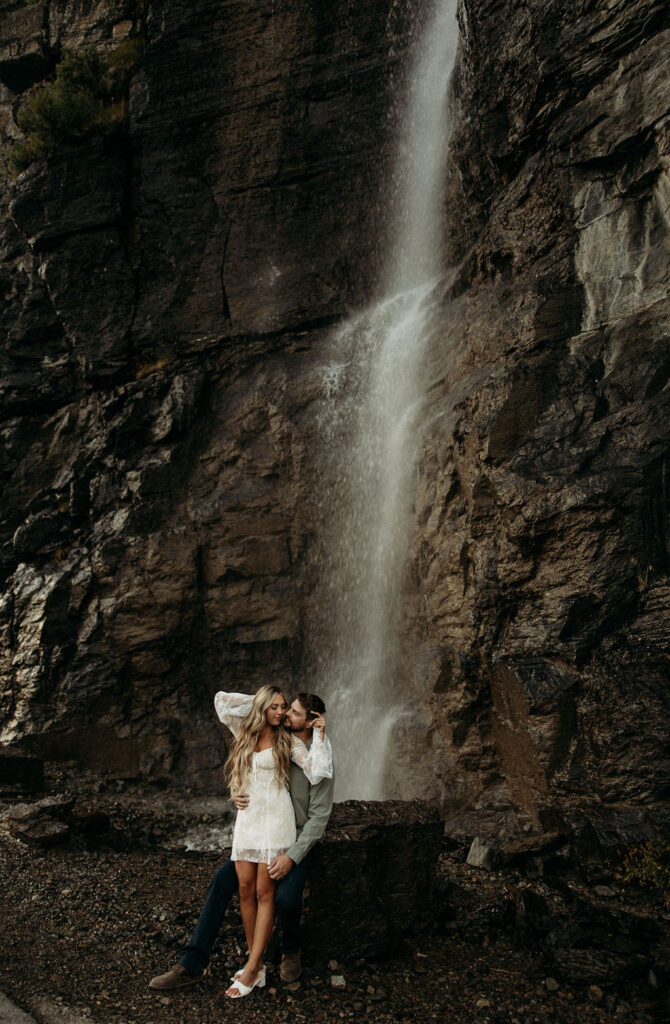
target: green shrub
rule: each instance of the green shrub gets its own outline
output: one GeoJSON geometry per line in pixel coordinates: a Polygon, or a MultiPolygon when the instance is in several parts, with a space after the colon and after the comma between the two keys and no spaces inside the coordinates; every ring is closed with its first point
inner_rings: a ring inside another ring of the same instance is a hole
{"type": "Polygon", "coordinates": [[[48,149],[44,147],[40,142],[29,140],[24,143],[17,143],[10,147],[6,152],[5,162],[8,166],[10,171],[16,174],[24,170],[34,162],[44,158],[48,153],[48,149]]]}
{"type": "Polygon", "coordinates": [[[143,36],[136,36],[125,40],[114,50],[107,61],[106,74],[106,82],[108,91],[111,96],[121,96],[126,94],[131,78],[140,66],[146,45],[143,36]]]}
{"type": "Polygon", "coordinates": [[[620,880],[633,883],[654,890],[662,896],[666,903],[670,905],[670,845],[660,841],[651,841],[643,845],[632,848],[624,855],[623,865],[617,870],[617,876],[620,880]]]}
{"type": "Polygon", "coordinates": [[[14,145],[8,152],[8,159],[15,172],[20,172],[36,160],[43,159],[58,145],[65,142],[74,142],[96,131],[104,130],[122,121],[126,115],[126,96],[130,79],[141,63],[145,40],[137,37],[122,42],[106,61],[91,47],[68,52],[57,68],[55,80],[35,87],[18,112],[17,123],[25,137],[25,141],[14,145]]]}

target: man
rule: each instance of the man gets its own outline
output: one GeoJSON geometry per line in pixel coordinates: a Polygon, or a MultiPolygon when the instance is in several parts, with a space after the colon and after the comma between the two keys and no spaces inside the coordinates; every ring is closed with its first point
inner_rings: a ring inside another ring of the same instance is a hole
{"type": "MultiPolygon", "coordinates": [[[[316,845],[323,835],[332,809],[334,779],[324,779],[312,786],[300,768],[291,761],[290,770],[290,793],[296,818],[297,839],[285,854],[275,857],[269,867],[269,874],[277,883],[275,891],[275,906],[280,919],[282,955],[280,973],[283,982],[296,981],[302,970],[299,926],[302,912],[303,891],[316,854],[316,845]]],[[[174,990],[196,982],[208,964],[212,948],[231,898],[239,887],[234,861],[228,860],[215,874],[197,925],[178,962],[166,974],[152,978],[149,988],[163,991],[174,990]]],[[[293,700],[284,720],[285,726],[307,745],[311,747],[313,727],[325,713],[325,704],[315,694],[299,693],[293,700]]],[[[246,808],[249,797],[241,794],[235,801],[238,809],[246,808]]]]}

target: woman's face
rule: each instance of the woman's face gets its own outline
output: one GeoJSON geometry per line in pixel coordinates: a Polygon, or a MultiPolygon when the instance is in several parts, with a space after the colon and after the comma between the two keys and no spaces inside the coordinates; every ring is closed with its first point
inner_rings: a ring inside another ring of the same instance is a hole
{"type": "Polygon", "coordinates": [[[275,694],[271,704],[266,711],[266,723],[274,728],[278,727],[282,724],[287,708],[287,704],[284,698],[281,694],[275,694]]]}

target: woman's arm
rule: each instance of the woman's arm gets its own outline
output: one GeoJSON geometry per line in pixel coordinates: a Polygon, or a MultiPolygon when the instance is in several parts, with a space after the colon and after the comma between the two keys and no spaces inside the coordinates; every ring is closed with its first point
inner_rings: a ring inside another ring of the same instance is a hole
{"type": "Polygon", "coordinates": [[[320,730],[314,729],[311,748],[308,750],[305,744],[296,737],[292,737],[291,758],[303,771],[312,786],[325,778],[332,778],[333,773],[332,750],[328,736],[323,737],[320,730]]]}
{"type": "Polygon", "coordinates": [[[246,694],[219,692],[215,694],[214,703],[216,712],[220,720],[230,729],[234,736],[238,735],[243,721],[249,713],[253,705],[254,697],[246,694]]]}

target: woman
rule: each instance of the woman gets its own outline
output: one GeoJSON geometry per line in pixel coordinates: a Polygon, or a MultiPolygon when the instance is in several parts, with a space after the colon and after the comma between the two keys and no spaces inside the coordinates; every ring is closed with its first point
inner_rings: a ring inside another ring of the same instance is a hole
{"type": "Polygon", "coordinates": [[[268,866],[274,858],[288,849],[296,839],[295,818],[288,788],[290,759],[299,764],[312,785],[323,778],[332,776],[332,758],[329,740],[325,736],[325,719],[316,718],[311,749],[287,731],[282,724],[289,702],[277,686],[265,685],[253,696],[220,692],[215,695],[215,708],[220,720],[230,728],[236,739],[226,765],[229,774],[231,794],[248,793],[248,808],[238,811],[234,832],[231,859],[235,862],[239,885],[241,913],[249,952],[247,963],[235,976],[226,994],[230,998],[241,998],[250,994],[253,988],[265,986],[265,969],[262,958],[274,921],[274,883],[268,873],[268,866]]]}

